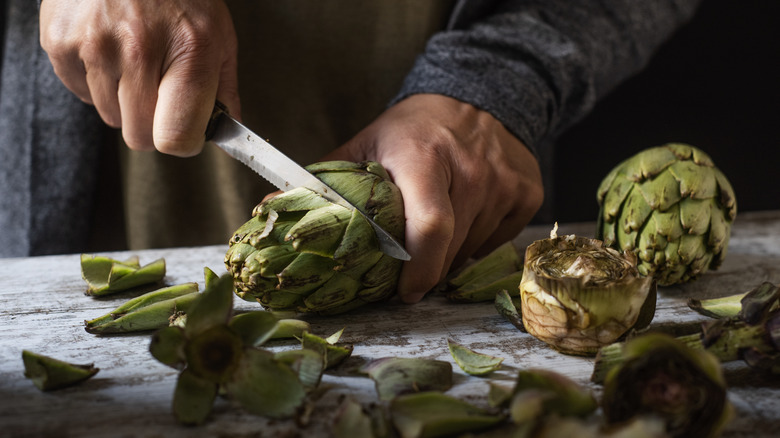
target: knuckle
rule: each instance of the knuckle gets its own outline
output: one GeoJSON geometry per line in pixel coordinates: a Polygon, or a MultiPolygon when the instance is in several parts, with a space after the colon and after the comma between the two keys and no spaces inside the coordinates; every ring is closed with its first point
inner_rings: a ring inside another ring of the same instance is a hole
{"type": "Polygon", "coordinates": [[[166,154],[182,157],[187,157],[195,155],[200,152],[202,146],[202,142],[194,141],[191,137],[180,131],[172,130],[168,130],[162,133],[155,133],[154,140],[154,147],[159,151],[166,154]]]}
{"type": "Polygon", "coordinates": [[[433,242],[439,245],[447,246],[452,239],[455,229],[455,222],[453,212],[430,208],[416,213],[410,224],[417,235],[423,240],[429,242],[433,242]]]}

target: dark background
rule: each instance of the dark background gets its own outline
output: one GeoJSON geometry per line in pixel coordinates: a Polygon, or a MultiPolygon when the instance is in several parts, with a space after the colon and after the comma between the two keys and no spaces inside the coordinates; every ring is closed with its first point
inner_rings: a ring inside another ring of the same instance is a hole
{"type": "Polygon", "coordinates": [[[672,142],[685,142],[705,150],[729,179],[736,193],[739,212],[780,209],[780,182],[777,177],[780,163],[780,142],[776,134],[780,117],[780,0],[705,0],[695,18],[677,33],[660,49],[644,71],[625,82],[596,106],[593,112],[561,137],[555,149],[555,197],[545,202],[552,202],[556,221],[594,221],[598,213],[596,191],[601,180],[616,164],[645,148],[672,142]]]}

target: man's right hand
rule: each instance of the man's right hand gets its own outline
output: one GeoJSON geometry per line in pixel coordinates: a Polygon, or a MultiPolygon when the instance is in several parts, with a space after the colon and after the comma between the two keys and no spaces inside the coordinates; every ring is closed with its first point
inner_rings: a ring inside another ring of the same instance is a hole
{"type": "Polygon", "coordinates": [[[216,98],[225,104],[234,116],[240,117],[237,77],[237,40],[229,11],[222,0],[136,0],[126,1],[104,0],[43,0],[40,10],[40,39],[42,47],[48,54],[55,72],[66,86],[82,100],[95,106],[103,120],[112,127],[121,127],[124,139],[130,148],[142,150],[155,148],[162,152],[179,156],[190,156],[199,153],[203,146],[205,129],[216,98]]]}

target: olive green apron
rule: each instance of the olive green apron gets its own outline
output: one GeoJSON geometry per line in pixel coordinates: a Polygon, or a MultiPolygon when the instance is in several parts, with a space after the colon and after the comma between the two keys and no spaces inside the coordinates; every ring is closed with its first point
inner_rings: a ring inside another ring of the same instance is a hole
{"type": "MultiPolygon", "coordinates": [[[[431,35],[444,27],[452,6],[451,0],[328,0],[242,1],[228,1],[239,38],[239,84],[242,102],[243,122],[301,164],[311,163],[348,140],[380,114],[399,88],[405,75],[431,35]]],[[[154,152],[139,152],[121,148],[120,155],[122,168],[126,233],[129,249],[226,243],[234,231],[250,217],[252,209],[265,194],[276,190],[250,170],[208,144],[201,154],[193,158],[177,158],[154,152]]]]}

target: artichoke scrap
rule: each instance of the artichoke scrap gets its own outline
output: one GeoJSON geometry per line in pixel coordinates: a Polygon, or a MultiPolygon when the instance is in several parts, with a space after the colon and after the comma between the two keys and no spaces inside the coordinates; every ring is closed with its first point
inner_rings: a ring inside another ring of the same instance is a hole
{"type": "Polygon", "coordinates": [[[636,253],[639,259],[638,270],[642,275],[655,276],[660,286],[667,286],[690,281],[710,269],[717,269],[726,256],[731,226],[736,217],[737,207],[734,190],[725,176],[706,153],[690,145],[673,143],[645,150],[617,165],[601,182],[597,195],[600,208],[596,237],[615,248],[636,253]]]}
{"type": "Polygon", "coordinates": [[[635,265],[635,258],[632,253],[622,254],[611,248],[605,247],[602,241],[572,235],[557,236],[555,228],[550,238],[534,242],[527,248],[520,290],[522,320],[526,331],[564,353],[579,355],[595,355],[600,347],[612,343],[633,328],[641,328],[649,325],[655,310],[655,284],[652,278],[640,276],[635,265]]]}
{"type": "MultiPolygon", "coordinates": [[[[308,313],[331,314],[341,313],[371,302],[384,300],[394,295],[402,262],[380,252],[373,228],[360,214],[333,203],[305,188],[296,188],[261,202],[253,211],[253,218],[240,227],[231,239],[224,263],[235,278],[237,296],[249,301],[257,301],[266,308],[277,310],[293,310],[308,313]]],[[[397,239],[403,242],[404,226],[403,202],[400,191],[391,181],[388,172],[377,162],[351,163],[344,160],[311,164],[307,169],[365,213],[397,239]]]]}

